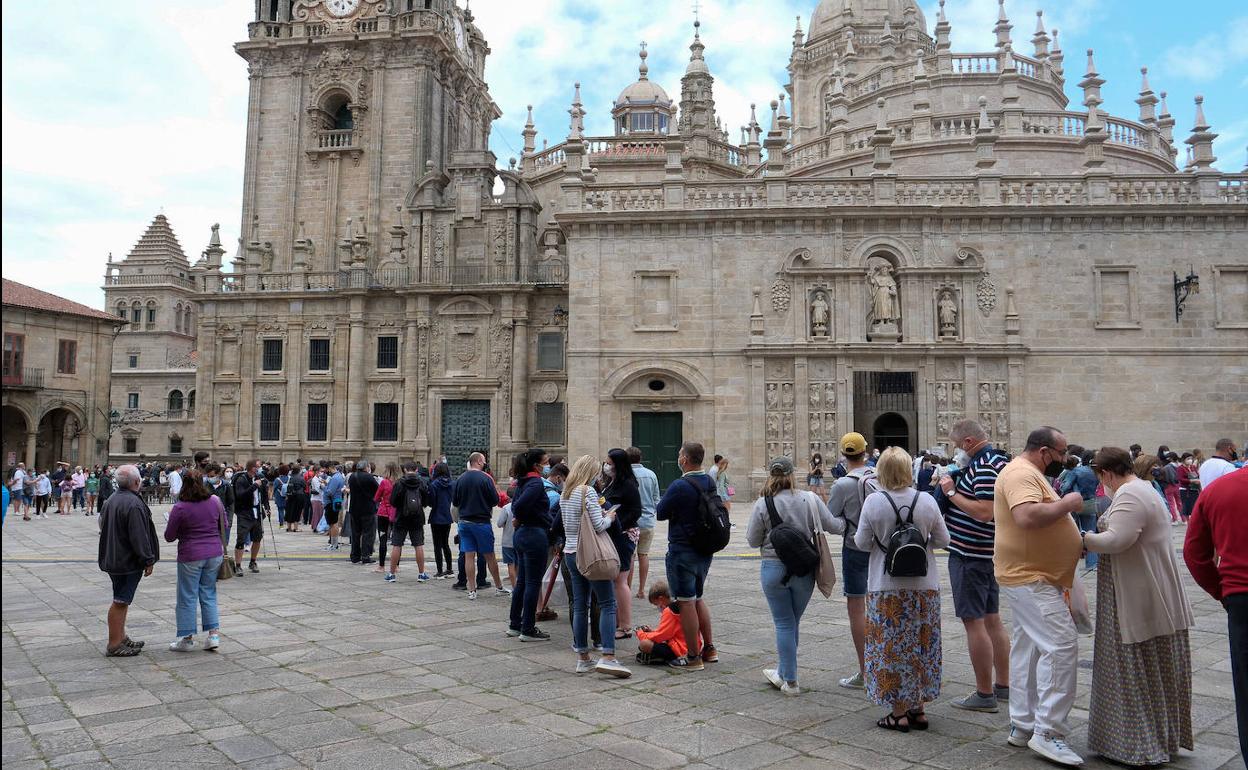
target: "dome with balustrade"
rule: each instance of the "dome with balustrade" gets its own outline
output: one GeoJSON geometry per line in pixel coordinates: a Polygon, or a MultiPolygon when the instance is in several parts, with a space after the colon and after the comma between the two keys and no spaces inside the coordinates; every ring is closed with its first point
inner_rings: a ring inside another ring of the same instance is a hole
{"type": "Polygon", "coordinates": [[[809,39],[815,39],[834,32],[851,23],[861,25],[882,26],[886,20],[891,20],[893,25],[901,25],[909,8],[917,15],[917,20],[922,32],[927,30],[925,18],[921,9],[915,0],[821,0],[811,17],[809,29],[809,39]]]}

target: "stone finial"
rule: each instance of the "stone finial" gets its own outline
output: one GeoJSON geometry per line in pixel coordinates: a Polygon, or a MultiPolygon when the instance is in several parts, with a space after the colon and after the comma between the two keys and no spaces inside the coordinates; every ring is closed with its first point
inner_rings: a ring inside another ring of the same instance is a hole
{"type": "Polygon", "coordinates": [[[1190,136],[1184,141],[1191,148],[1189,154],[1189,165],[1196,173],[1213,171],[1213,164],[1217,159],[1213,153],[1213,144],[1218,135],[1211,132],[1211,128],[1206,118],[1203,106],[1204,100],[1203,95],[1196,95],[1195,100],[1196,110],[1195,123],[1190,136]]]}
{"type": "Polygon", "coordinates": [[[1158,101],[1152,90],[1148,80],[1148,67],[1141,67],[1142,82],[1139,97],[1136,101],[1140,108],[1139,120],[1148,126],[1156,122],[1155,107],[1158,101]]]}
{"type": "Polygon", "coordinates": [[[1017,73],[1017,68],[1013,53],[1012,45],[1011,41],[1007,41],[1001,50],[999,71],[1003,73],[1017,73]]]}
{"type": "Polygon", "coordinates": [[[987,113],[987,97],[982,95],[978,97],[979,115],[978,122],[979,124],[978,131],[982,133],[990,132],[994,129],[993,124],[987,113]]]}
{"type": "Polygon", "coordinates": [[[574,98],[569,112],[571,119],[569,134],[568,139],[578,141],[583,138],[581,122],[584,113],[582,106],[580,88],[581,84],[577,81],[574,85],[574,98]]]}
{"type": "Polygon", "coordinates": [[[793,48],[797,49],[801,48],[804,42],[804,33],[802,27],[802,20],[800,14],[796,18],[796,26],[793,38],[793,48]]]}
{"type": "Polygon", "coordinates": [[[1087,73],[1079,85],[1084,90],[1084,99],[1083,104],[1088,108],[1089,116],[1088,129],[1100,125],[1098,109],[1102,102],[1100,87],[1106,82],[1097,73],[1093,58],[1094,52],[1090,47],[1087,51],[1087,73]]]}
{"type": "Polygon", "coordinates": [[[779,111],[778,113],[779,103],[777,100],[772,100],[770,104],[772,113],[771,123],[769,132],[773,134],[780,134],[779,111]]]}
{"type": "Polygon", "coordinates": [[[1090,48],[1087,51],[1087,69],[1085,75],[1086,78],[1094,78],[1099,76],[1094,63],[1094,49],[1090,48]]]}
{"type": "Polygon", "coordinates": [[[927,74],[924,61],[924,52],[920,49],[916,54],[916,59],[915,78],[916,80],[923,79],[923,80],[927,79],[927,74]]]}
{"type": "Polygon", "coordinates": [[[1194,100],[1196,107],[1196,120],[1195,125],[1192,130],[1195,132],[1207,131],[1210,127],[1205,116],[1203,105],[1204,99],[1203,95],[1196,95],[1194,100]]]}
{"type": "Polygon", "coordinates": [[[533,154],[536,148],[535,141],[537,134],[533,116],[533,107],[531,104],[527,106],[527,116],[526,123],[522,132],[523,142],[523,153],[525,157],[533,154]]]}
{"type": "Polygon", "coordinates": [[[1049,60],[1055,72],[1060,76],[1063,74],[1063,67],[1064,55],[1061,49],[1059,39],[1060,31],[1054,27],[1052,34],[1052,45],[1049,60]]]}
{"type": "Polygon", "coordinates": [[[209,244],[210,247],[221,247],[220,232],[220,223],[214,223],[211,227],[211,232],[209,244]]]}
{"type": "Polygon", "coordinates": [[[997,39],[996,47],[1001,50],[1005,45],[1011,41],[1011,34],[1012,26],[1009,22],[1005,9],[1005,0],[998,0],[998,19],[994,28],[997,39]]]}
{"type": "Polygon", "coordinates": [[[948,24],[947,18],[945,12],[945,0],[939,0],[938,23],[943,24],[948,24]]]}
{"type": "Polygon", "coordinates": [[[887,133],[889,130],[885,108],[887,102],[881,97],[876,100],[876,125],[875,129],[876,133],[887,133]]]}
{"type": "Polygon", "coordinates": [[[533,105],[529,104],[527,107],[527,112],[526,127],[534,127],[533,109],[533,105]]]}
{"type": "Polygon", "coordinates": [[[643,81],[648,80],[648,70],[649,70],[647,62],[648,56],[647,43],[643,40],[640,44],[640,49],[639,80],[643,81]]]}
{"type": "Polygon", "coordinates": [[[844,56],[846,58],[852,57],[856,55],[856,51],[853,43],[854,35],[854,30],[848,29],[846,35],[846,44],[844,56]]]}
{"type": "Polygon", "coordinates": [[[1035,59],[1044,60],[1049,57],[1049,48],[1050,38],[1045,29],[1043,19],[1043,11],[1039,9],[1036,13],[1037,19],[1036,30],[1032,40],[1035,50],[1035,59]]]}

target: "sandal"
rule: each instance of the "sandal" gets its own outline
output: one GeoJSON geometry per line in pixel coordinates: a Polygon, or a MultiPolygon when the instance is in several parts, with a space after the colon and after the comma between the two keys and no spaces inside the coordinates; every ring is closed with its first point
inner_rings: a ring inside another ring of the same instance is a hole
{"type": "Polygon", "coordinates": [[[144,641],[138,641],[134,640],[127,636],[123,639],[122,644],[128,646],[133,647],[140,650],[144,647],[145,643],[144,641]]]}
{"type": "Polygon", "coordinates": [[[924,731],[928,729],[930,724],[926,717],[925,710],[911,710],[907,712],[908,721],[912,729],[919,731],[924,731]]]}
{"type": "Polygon", "coordinates": [[[617,629],[615,636],[615,640],[631,639],[633,635],[631,629],[617,629]]]}
{"type": "Polygon", "coordinates": [[[140,647],[131,646],[124,641],[115,647],[110,648],[106,648],[106,657],[130,657],[139,655],[141,651],[140,647]]]}
{"type": "Polygon", "coordinates": [[[908,714],[904,714],[899,717],[895,716],[890,712],[877,721],[877,727],[904,733],[908,733],[911,729],[908,720],[908,714]],[[901,721],[906,719],[906,722],[901,721]]]}

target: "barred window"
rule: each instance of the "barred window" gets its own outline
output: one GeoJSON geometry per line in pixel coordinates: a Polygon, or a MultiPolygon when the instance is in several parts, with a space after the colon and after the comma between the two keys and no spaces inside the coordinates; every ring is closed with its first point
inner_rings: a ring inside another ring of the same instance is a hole
{"type": "Polygon", "coordinates": [[[377,369],[398,369],[398,336],[382,336],[378,337],[377,352],[377,369]]]}
{"type": "Polygon", "coordinates": [[[565,367],[564,356],[564,336],[562,332],[544,332],[538,334],[538,359],[537,368],[541,371],[563,371],[565,367]]]}
{"type": "Polygon", "coordinates": [[[124,437],[124,453],[131,454],[137,453],[137,437],[124,437]]]}
{"type": "Polygon", "coordinates": [[[170,436],[169,453],[172,455],[180,455],[183,451],[183,438],[176,436],[170,436]]]}
{"type": "Polygon", "coordinates": [[[139,358],[139,354],[128,354],[128,364],[129,368],[134,369],[138,369],[139,358]]]}
{"type": "Polygon", "coordinates": [[[398,441],[398,425],[399,405],[395,403],[375,403],[374,408],[374,441],[398,441]]]}
{"type": "Polygon", "coordinates": [[[139,393],[135,392],[136,393],[129,393],[127,397],[127,409],[139,409],[139,393]]]}
{"type": "Polygon", "coordinates": [[[534,442],[539,445],[556,447],[565,444],[565,405],[561,403],[543,403],[536,405],[535,413],[534,442]]]}
{"type": "Polygon", "coordinates": [[[63,339],[58,341],[58,349],[57,370],[58,374],[76,374],[76,362],[77,342],[74,340],[65,340],[63,339]]]}
{"type": "Polygon", "coordinates": [[[278,441],[280,436],[281,408],[280,404],[260,404],[260,441],[278,441]]]}
{"type": "Polygon", "coordinates": [[[263,341],[262,366],[262,370],[267,372],[282,371],[283,355],[283,341],[278,339],[267,339],[263,341]]]}
{"type": "Polygon", "coordinates": [[[327,441],[328,416],[328,405],[323,403],[313,403],[307,405],[307,424],[306,437],[308,441],[327,441]]]}
{"type": "Polygon", "coordinates": [[[327,371],[330,367],[330,339],[312,339],[309,343],[309,365],[308,367],[310,371],[327,371]]]}

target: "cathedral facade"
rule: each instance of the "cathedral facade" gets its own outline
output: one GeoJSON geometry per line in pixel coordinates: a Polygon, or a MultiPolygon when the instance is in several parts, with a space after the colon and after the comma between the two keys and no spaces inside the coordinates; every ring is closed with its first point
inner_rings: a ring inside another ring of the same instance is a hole
{"type": "Polygon", "coordinates": [[[1248,195],[1244,175],[1216,171],[1212,133],[1197,99],[1191,135],[1178,140],[1166,100],[1143,77],[1135,120],[1107,115],[1092,52],[1071,67],[1040,15],[1030,40],[1015,35],[1003,4],[991,51],[955,54],[944,10],[931,28],[914,0],[823,0],[794,36],[785,91],[759,107],[738,138],[723,129],[702,31],[696,27],[677,99],[651,79],[644,45],[637,79],[615,99],[611,136],[587,137],[578,85],[566,134],[539,150],[531,113],[521,157],[502,170],[487,148],[491,122],[500,114],[483,79],[488,47],[471,14],[447,0],[261,1],[240,52],[251,76],[242,233],[230,270],[216,238],[189,272],[198,290],[198,402],[192,443],[222,457],[450,457],[454,463],[475,448],[503,454],[534,443],[574,455],[634,444],[669,479],[680,440],[699,440],[747,472],[759,472],[768,456],[836,455],[836,438],[849,430],[914,451],[943,445],[953,421],[976,417],[1000,446],[1016,450],[1034,425],[1054,422],[1076,441],[1204,446],[1248,420],[1248,195]],[[1081,93],[1079,109],[1070,109],[1068,85],[1081,93]]]}

